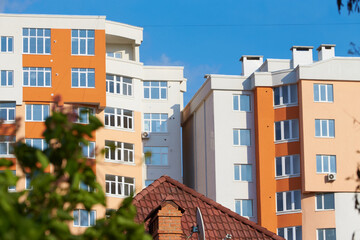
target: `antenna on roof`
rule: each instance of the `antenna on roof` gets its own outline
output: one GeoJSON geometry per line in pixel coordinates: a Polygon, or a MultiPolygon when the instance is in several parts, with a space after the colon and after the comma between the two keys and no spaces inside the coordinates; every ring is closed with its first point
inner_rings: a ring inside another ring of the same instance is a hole
{"type": "Polygon", "coordinates": [[[205,228],[201,212],[199,208],[197,206],[196,211],[196,222],[197,220],[196,226],[192,226],[191,230],[191,234],[187,237],[187,240],[191,238],[193,234],[194,233],[198,233],[198,240],[206,240],[205,235],[205,228]]]}

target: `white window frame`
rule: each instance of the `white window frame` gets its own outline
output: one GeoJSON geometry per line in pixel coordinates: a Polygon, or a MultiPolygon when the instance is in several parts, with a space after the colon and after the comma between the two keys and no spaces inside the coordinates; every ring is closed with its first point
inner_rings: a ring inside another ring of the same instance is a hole
{"type": "Polygon", "coordinates": [[[332,94],[332,98],[334,98],[333,89],[333,84],[324,84],[314,83],[314,102],[334,102],[334,100],[329,99],[329,91],[331,90],[332,94]],[[322,95],[321,90],[322,87],[326,88],[325,89],[325,96],[322,95]],[[319,100],[316,100],[315,91],[316,88],[317,90],[318,95],[317,98],[319,100]],[[330,88],[331,86],[331,89],[328,89],[330,88]],[[324,98],[324,99],[321,98],[325,97],[324,98]]]}
{"type": "MultiPolygon", "coordinates": [[[[4,122],[2,122],[6,124],[9,123],[14,123],[16,118],[16,103],[14,102],[0,102],[0,111],[3,110],[7,111],[6,112],[7,119],[3,119],[4,122]],[[13,114],[14,118],[10,120],[9,118],[11,111],[13,114]],[[8,104],[13,104],[13,106],[5,106],[8,104]]],[[[1,121],[1,117],[0,119],[1,121]]]]}
{"type": "Polygon", "coordinates": [[[316,229],[316,239],[319,240],[319,235],[321,230],[322,232],[321,236],[322,235],[323,236],[322,239],[325,240],[330,240],[332,239],[327,239],[326,236],[326,231],[329,230],[335,230],[335,240],[336,238],[336,228],[323,228],[319,229],[316,229]]]}
{"type": "Polygon", "coordinates": [[[335,120],[333,119],[315,119],[315,137],[320,138],[335,138],[335,120]],[[334,136],[330,136],[330,126],[331,120],[333,123],[333,128],[334,126],[333,133],[334,131],[334,136]],[[320,130],[319,128],[320,135],[317,136],[316,129],[317,123],[319,123],[319,124],[320,130]],[[328,134],[323,133],[323,127],[324,123],[326,126],[325,125],[327,133],[328,134]]]}
{"type": "Polygon", "coordinates": [[[88,185],[81,181],[80,181],[79,185],[79,189],[86,190],[84,191],[90,192],[94,192],[94,189],[88,185]]]}
{"type": "Polygon", "coordinates": [[[168,92],[167,87],[168,89],[168,82],[166,81],[143,81],[144,95],[144,99],[155,100],[167,100],[168,92]],[[152,96],[152,89],[158,89],[159,93],[159,98],[154,98],[156,97],[152,96]],[[148,97],[145,96],[145,91],[148,91],[148,97]],[[163,91],[161,90],[165,90],[165,96],[162,95],[163,91]],[[165,83],[165,86],[162,86],[162,83],[165,83]],[[157,84],[159,85],[156,85],[157,84]]]}
{"type": "Polygon", "coordinates": [[[51,53],[51,29],[40,28],[23,28],[23,54],[39,54],[50,55],[51,53]],[[30,39],[34,39],[35,37],[35,52],[31,52],[30,47],[30,39]],[[38,52],[39,39],[43,39],[42,40],[43,53],[38,52]],[[47,42],[49,45],[49,52],[46,52],[46,48],[47,42]],[[31,33],[32,29],[35,29],[35,35],[31,35],[31,33]],[[38,35],[38,31],[43,31],[43,32],[42,36],[38,35]],[[27,47],[27,51],[25,51],[25,46],[27,47]],[[29,34],[25,34],[25,31],[29,32],[27,33],[29,34]]]}
{"type": "Polygon", "coordinates": [[[84,124],[89,124],[89,119],[90,115],[93,116],[94,116],[95,109],[94,108],[84,107],[76,107],[78,108],[74,108],[74,112],[76,113],[77,117],[75,123],[84,124]],[[80,118],[83,117],[84,114],[86,114],[85,119],[80,118]]]}
{"type": "Polygon", "coordinates": [[[145,148],[144,146],[145,160],[145,164],[148,166],[168,166],[168,154],[169,152],[168,147],[152,147],[146,146],[145,148]],[[152,161],[153,153],[158,154],[160,154],[160,159],[161,163],[160,164],[156,164],[152,163],[152,161]],[[155,151],[158,150],[160,151],[155,151]]]}
{"type": "Polygon", "coordinates": [[[276,213],[279,214],[284,214],[297,212],[301,212],[301,191],[299,190],[294,190],[290,191],[278,192],[276,194],[276,213]],[[295,196],[295,192],[298,192],[300,197],[300,208],[296,208],[295,200],[296,202],[295,196]],[[282,196],[283,204],[283,210],[278,210],[278,206],[279,196],[280,195],[282,196]],[[290,209],[286,209],[287,202],[287,198],[286,197],[288,193],[290,193],[291,203],[291,207],[290,209]]]}
{"type": "Polygon", "coordinates": [[[113,141],[109,140],[105,140],[105,161],[109,162],[120,163],[130,163],[130,164],[134,163],[134,155],[135,150],[134,148],[134,144],[121,142],[113,141]],[[125,155],[129,156],[128,157],[127,162],[125,159],[125,155]],[[129,145],[133,148],[129,148],[124,145],[129,145]],[[112,152],[114,155],[114,159],[111,158],[112,152]]]}
{"type": "Polygon", "coordinates": [[[133,96],[133,80],[132,78],[118,75],[110,74],[106,74],[106,93],[113,94],[115,94],[125,96],[133,96]],[[113,85],[113,91],[110,91],[110,86],[113,85]]]}
{"type": "Polygon", "coordinates": [[[233,97],[233,110],[237,112],[250,112],[252,111],[251,104],[251,95],[247,94],[234,94],[233,97]],[[248,104],[249,102],[248,109],[249,110],[245,110],[241,109],[241,97],[243,97],[241,96],[249,98],[248,99],[248,104]],[[236,109],[235,103],[236,101],[238,109],[237,107],[236,109]]]}
{"type": "Polygon", "coordinates": [[[13,36],[1,36],[1,43],[0,41],[1,45],[0,52],[3,53],[13,53],[14,51],[14,40],[13,36]],[[5,51],[3,51],[3,39],[5,39],[6,44],[5,49],[5,51]],[[11,45],[11,50],[9,50],[9,45],[11,45]],[[11,44],[8,43],[12,42],[11,43],[11,44]]]}
{"type": "Polygon", "coordinates": [[[276,87],[273,88],[273,104],[275,108],[279,107],[288,106],[294,106],[298,104],[298,97],[297,88],[297,84],[290,84],[292,85],[287,85],[276,87]],[[292,97],[291,92],[291,88],[294,86],[296,86],[296,101],[292,102],[291,99],[292,97]],[[274,104],[276,103],[275,98],[275,93],[276,89],[279,89],[279,103],[278,105],[274,104]],[[288,102],[284,102],[284,93],[283,93],[285,88],[287,89],[288,97],[288,102]]]}
{"type": "Polygon", "coordinates": [[[74,209],[73,212],[73,218],[74,216],[73,225],[75,227],[88,227],[95,226],[96,224],[96,210],[92,210],[88,211],[84,209],[74,209]],[[81,225],[81,212],[87,212],[88,220],[88,222],[86,226],[81,225]],[[94,222],[92,225],[91,221],[91,217],[92,213],[94,217],[94,222]],[[76,218],[75,213],[76,211],[77,213],[77,219],[74,219],[76,218]],[[78,224],[75,224],[76,220],[77,220],[78,224]]]}
{"type": "Polygon", "coordinates": [[[120,129],[133,130],[134,128],[134,112],[131,110],[116,108],[106,107],[104,111],[104,123],[105,127],[115,128],[120,129]],[[111,125],[111,118],[113,118],[114,126],[111,125]],[[131,113],[131,116],[130,115],[126,113],[131,113]],[[113,110],[113,113],[109,112],[113,110]],[[127,125],[127,127],[124,126],[127,125]]]}
{"type": "Polygon", "coordinates": [[[95,159],[95,149],[96,151],[95,146],[96,148],[95,142],[91,141],[89,141],[88,144],[89,145],[81,144],[80,145],[82,149],[82,153],[84,158],[91,159],[95,159]],[[84,153],[85,150],[88,153],[84,153]],[[90,150],[94,149],[93,150],[93,151],[90,150]]]}
{"type": "Polygon", "coordinates": [[[135,193],[135,178],[120,176],[108,174],[106,174],[105,177],[105,191],[107,196],[127,197],[130,196],[131,192],[135,193]],[[115,193],[113,194],[111,190],[112,190],[112,182],[115,186],[115,193]],[[132,183],[125,183],[126,178],[127,179],[130,179],[134,182],[132,183]],[[115,177],[115,180],[107,180],[107,177],[115,177]],[[127,190],[129,194],[127,196],[125,193],[125,188],[129,189],[127,190]],[[120,184],[121,192],[122,193],[119,193],[119,186],[120,184]]]}
{"type": "Polygon", "coordinates": [[[106,56],[110,58],[121,59],[123,58],[123,53],[119,51],[115,51],[113,52],[107,51],[106,54],[106,56]]]}
{"type": "Polygon", "coordinates": [[[95,75],[95,69],[93,68],[72,68],[71,73],[71,88],[95,88],[96,84],[95,75]],[[80,78],[84,73],[85,75],[85,80],[86,84],[85,86],[81,86],[80,83],[81,82],[80,78]],[[90,77],[93,73],[94,82],[94,86],[89,86],[90,77]],[[73,85],[73,80],[74,82],[73,75],[74,74],[78,75],[77,76],[77,85],[73,85]]]}
{"type": "Polygon", "coordinates": [[[246,218],[250,218],[254,216],[254,211],[253,200],[251,199],[236,199],[235,202],[235,212],[239,214],[241,216],[246,218]],[[251,216],[242,215],[244,214],[243,211],[243,202],[246,201],[250,201],[251,205],[251,216]],[[238,202],[240,205],[239,210],[240,208],[240,212],[237,212],[237,208],[236,206],[238,202]]]}
{"type": "Polygon", "coordinates": [[[26,104],[25,115],[25,121],[28,122],[44,122],[48,116],[50,116],[50,107],[49,105],[39,104],[26,104]],[[33,108],[34,105],[39,105],[41,106],[41,110],[42,120],[32,120],[34,119],[33,108]],[[30,108],[31,114],[30,119],[27,118],[29,117],[27,111],[27,110],[29,106],[30,108]],[[47,107],[47,113],[48,111],[49,115],[46,116],[45,111],[44,111],[47,107]]]}
{"type": "Polygon", "coordinates": [[[233,146],[244,146],[246,147],[251,146],[251,139],[252,141],[251,133],[251,129],[233,129],[233,146]],[[242,144],[241,141],[241,133],[246,131],[247,133],[248,131],[249,138],[248,140],[249,144],[242,144]],[[235,133],[236,131],[238,135],[237,140],[238,144],[235,143],[235,133]]]}
{"type": "Polygon", "coordinates": [[[278,179],[290,177],[296,177],[300,176],[300,155],[298,154],[294,154],[296,155],[289,155],[277,157],[275,157],[275,177],[278,179]],[[281,163],[281,175],[277,175],[277,165],[278,159],[281,163]],[[298,167],[299,171],[297,174],[295,171],[295,158],[298,158],[298,162],[299,166],[298,167]],[[288,174],[286,174],[286,165],[287,167],[286,160],[289,159],[289,165],[290,163],[289,169],[290,167],[290,173],[288,174]]]}
{"type": "Polygon", "coordinates": [[[38,150],[44,151],[47,147],[48,149],[48,144],[47,144],[45,139],[37,138],[27,138],[26,140],[25,138],[25,142],[27,145],[35,148],[34,144],[34,140],[41,140],[41,148],[38,150]]]}
{"type": "Polygon", "coordinates": [[[167,123],[168,119],[168,115],[167,113],[144,113],[144,131],[148,132],[159,133],[166,133],[168,132],[167,123]],[[159,122],[160,130],[161,131],[155,131],[157,130],[152,128],[152,124],[154,121],[157,122],[159,122]],[[154,116],[155,114],[159,114],[159,118],[154,118],[154,116]],[[164,130],[162,132],[162,126],[164,126],[164,130]],[[148,118],[147,116],[148,114],[148,118]]]}
{"type": "Polygon", "coordinates": [[[291,120],[278,121],[274,123],[274,139],[275,143],[282,142],[294,141],[298,141],[299,139],[299,123],[298,119],[289,119],[291,120]],[[285,122],[289,122],[289,138],[285,138],[285,126],[284,128],[285,122]],[[297,136],[293,136],[293,122],[297,122],[297,136]],[[277,138],[276,127],[279,122],[280,126],[280,135],[281,133],[280,139],[275,139],[277,138]]]}
{"type": "Polygon", "coordinates": [[[52,74],[51,68],[30,67],[29,67],[24,67],[23,70],[23,86],[26,87],[51,87],[52,85],[52,79],[51,72],[52,74]],[[35,77],[36,85],[31,85],[31,75],[35,73],[35,77]],[[39,74],[43,75],[43,85],[39,85],[39,74]],[[47,82],[47,75],[49,78],[49,82],[47,82]]]}
{"type": "Polygon", "coordinates": [[[14,71],[10,70],[1,70],[0,88],[1,87],[13,87],[14,85],[14,71]],[[2,80],[3,76],[3,73],[5,73],[5,85],[2,85],[3,79],[2,80]]]}
{"type": "Polygon", "coordinates": [[[335,194],[333,193],[319,193],[315,194],[315,207],[316,211],[324,211],[335,210],[335,194]],[[325,195],[332,195],[334,205],[333,208],[325,208],[325,195]],[[321,207],[318,206],[318,198],[320,198],[321,202],[321,207]]]}
{"type": "Polygon", "coordinates": [[[95,30],[93,29],[72,29],[71,34],[71,53],[72,55],[89,56],[94,56],[95,54],[95,30]],[[94,53],[89,53],[88,49],[89,45],[89,43],[92,39],[93,41],[93,47],[94,53]],[[73,47],[74,41],[77,41],[77,52],[74,53],[73,51],[73,47]],[[85,53],[81,53],[80,51],[82,44],[83,42],[85,45],[85,53]],[[80,32],[82,32],[85,31],[85,35],[87,36],[80,36],[80,32]],[[93,36],[89,36],[90,31],[94,32],[93,33],[93,36]],[[74,36],[75,32],[77,32],[76,36],[74,36]]]}
{"type": "Polygon", "coordinates": [[[302,226],[290,226],[292,227],[277,228],[277,233],[280,237],[281,236],[279,232],[281,231],[279,230],[283,230],[284,231],[284,235],[283,238],[285,238],[287,240],[302,240],[302,226]],[[289,230],[293,232],[292,233],[293,238],[291,239],[289,238],[288,233],[289,230]],[[300,229],[300,232],[301,238],[297,238],[297,234],[296,234],[300,229]]]}
{"type": "Polygon", "coordinates": [[[337,164],[336,155],[331,155],[317,154],[316,157],[316,172],[319,174],[327,174],[332,173],[336,174],[337,170],[337,164]],[[331,171],[331,160],[332,156],[335,160],[335,171],[331,171]],[[321,171],[318,171],[317,167],[319,158],[320,158],[321,164],[321,171]],[[325,171],[324,168],[324,162],[327,161],[328,171],[325,171]]]}
{"type": "Polygon", "coordinates": [[[0,157],[14,157],[14,151],[12,145],[13,144],[16,142],[16,137],[12,135],[10,136],[0,135],[0,144],[6,146],[6,154],[0,154],[0,157]]]}
{"type": "Polygon", "coordinates": [[[252,169],[252,164],[234,164],[234,181],[251,182],[253,181],[253,176],[252,172],[253,168],[252,169]],[[251,178],[250,180],[246,179],[245,178],[242,173],[242,168],[246,166],[249,167],[250,167],[250,174],[251,178]],[[236,179],[236,175],[240,176],[239,177],[239,179],[236,179]],[[237,167],[239,168],[236,168],[237,167]]]}

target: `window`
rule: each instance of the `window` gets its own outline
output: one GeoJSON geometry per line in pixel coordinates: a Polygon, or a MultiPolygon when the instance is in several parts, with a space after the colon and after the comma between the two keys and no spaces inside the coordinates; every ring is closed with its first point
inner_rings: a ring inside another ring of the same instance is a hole
{"type": "Polygon", "coordinates": [[[314,101],[317,102],[333,102],[333,85],[331,84],[314,84],[314,101]]]}
{"type": "Polygon", "coordinates": [[[336,156],[334,155],[316,155],[316,172],[319,173],[336,173],[336,156]]]}
{"type": "Polygon", "coordinates": [[[233,95],[233,110],[240,111],[244,111],[248,112],[251,111],[250,102],[250,96],[248,95],[233,95]]]}
{"type": "Polygon", "coordinates": [[[168,147],[144,147],[145,159],[146,166],[147,165],[168,165],[168,147]]]}
{"type": "Polygon", "coordinates": [[[280,192],[276,193],[277,207],[277,212],[287,212],[299,210],[301,209],[301,195],[300,190],[296,190],[294,191],[280,192]]]}
{"type": "Polygon", "coordinates": [[[287,85],[279,87],[275,87],[274,90],[274,106],[288,105],[293,104],[297,104],[298,100],[297,91],[297,85],[295,84],[293,85],[287,85]]]}
{"type": "Polygon", "coordinates": [[[85,158],[95,158],[95,142],[88,142],[88,145],[82,144],[81,145],[82,149],[82,153],[85,158]]]}
{"type": "Polygon", "coordinates": [[[165,81],[145,81],[143,82],[144,92],[144,98],[147,99],[167,99],[167,82],[165,81]]]}
{"type": "Polygon", "coordinates": [[[336,229],[334,228],[327,228],[322,229],[317,229],[317,240],[336,240],[336,229]]]}
{"type": "Polygon", "coordinates": [[[50,110],[49,105],[32,104],[30,105],[26,105],[26,121],[45,121],[48,116],[49,116],[49,112],[50,110]]]}
{"type": "Polygon", "coordinates": [[[106,74],[106,92],[109,93],[113,93],[128,96],[132,96],[132,84],[133,86],[132,80],[133,79],[121,76],[109,74],[106,74]]]}
{"type": "Polygon", "coordinates": [[[74,29],[73,28],[71,37],[72,49],[72,54],[75,55],[94,55],[95,31],[93,30],[84,30],[74,29]]]}
{"type": "Polygon", "coordinates": [[[320,194],[316,194],[316,210],[332,210],[335,208],[334,197],[334,193],[322,193],[320,194]]]}
{"type": "Polygon", "coordinates": [[[167,124],[168,114],[160,113],[145,113],[144,116],[144,131],[151,132],[167,132],[167,124]]]}
{"type": "Polygon", "coordinates": [[[106,174],[105,179],[106,177],[106,194],[121,196],[130,196],[134,191],[135,193],[135,180],[134,178],[119,176],[106,174]]]}
{"type": "Polygon", "coordinates": [[[30,68],[26,67],[24,68],[23,69],[23,86],[30,87],[51,87],[51,68],[44,68],[32,67],[30,68]]]}
{"type": "Polygon", "coordinates": [[[105,126],[112,127],[127,129],[133,129],[133,123],[134,119],[133,115],[133,111],[124,109],[107,107],[106,109],[105,107],[105,126]]]}
{"type": "Polygon", "coordinates": [[[30,54],[50,54],[51,48],[51,43],[50,39],[51,31],[50,29],[34,28],[23,28],[23,53],[30,54]]]}
{"type": "Polygon", "coordinates": [[[275,122],[275,141],[297,140],[299,139],[299,124],[298,119],[294,119],[292,120],[287,120],[283,121],[275,122]]]}
{"type": "Polygon", "coordinates": [[[15,136],[0,136],[0,156],[12,156],[13,152],[14,154],[13,147],[12,145],[15,143],[15,136]]]}
{"type": "Polygon", "coordinates": [[[81,181],[80,182],[79,188],[86,191],[91,192],[95,191],[94,190],[93,188],[81,181]]]}
{"type": "Polygon", "coordinates": [[[74,111],[78,117],[77,118],[76,123],[87,124],[89,123],[89,117],[90,115],[94,115],[94,109],[90,108],[82,107],[77,107],[79,108],[75,108],[74,111]]]}
{"type": "Polygon", "coordinates": [[[95,71],[94,69],[80,68],[72,68],[72,87],[85,88],[94,88],[95,86],[95,71]]]}
{"type": "Polygon", "coordinates": [[[122,52],[107,52],[106,55],[108,57],[120,59],[122,58],[122,52]]]}
{"type": "Polygon", "coordinates": [[[31,180],[31,175],[27,173],[26,175],[25,173],[25,189],[28,190],[32,190],[33,188],[32,184],[31,186],[31,182],[32,178],[31,180]]]}
{"type": "Polygon", "coordinates": [[[335,132],[334,125],[334,120],[325,119],[315,119],[315,136],[318,137],[326,137],[331,138],[329,137],[334,137],[335,132]]]}
{"type": "Polygon", "coordinates": [[[1,36],[1,52],[13,52],[13,37],[5,36],[1,36]]]}
{"type": "Polygon", "coordinates": [[[243,181],[247,181],[251,182],[252,180],[252,165],[246,164],[235,164],[234,167],[234,179],[237,180],[243,181]]]}
{"type": "Polygon", "coordinates": [[[295,176],[299,176],[300,172],[300,156],[298,155],[290,155],[286,156],[276,157],[276,177],[295,176]]]}
{"type": "MultiPolygon", "coordinates": [[[[16,171],[14,170],[0,170],[0,174],[1,173],[5,174],[5,171],[10,171],[15,177],[16,175],[16,171]]],[[[15,192],[16,190],[16,186],[8,186],[8,192],[15,192]]],[[[0,148],[1,150],[1,146],[0,144],[0,148]]],[[[0,154],[1,156],[1,152],[0,154]]]]}
{"type": "Polygon", "coordinates": [[[13,86],[13,71],[7,70],[1,70],[1,77],[0,86],[13,86]]]}
{"type": "Polygon", "coordinates": [[[15,102],[0,102],[0,122],[2,119],[5,123],[10,122],[15,122],[15,109],[16,105],[15,102]]]}
{"type": "Polygon", "coordinates": [[[278,235],[286,239],[287,240],[302,240],[302,227],[300,226],[293,226],[295,227],[278,228],[277,233],[278,231],[278,235]]]}
{"type": "Polygon", "coordinates": [[[250,146],[251,144],[250,130],[248,129],[234,129],[233,132],[233,145],[240,146],[250,146]]]}
{"type": "Polygon", "coordinates": [[[253,201],[251,200],[235,200],[235,212],[244,217],[252,217],[253,215],[253,201]]]}
{"type": "Polygon", "coordinates": [[[94,210],[89,211],[82,209],[75,209],[73,212],[73,219],[74,217],[73,225],[76,227],[83,227],[94,226],[96,221],[96,211],[94,210]]]}
{"type": "Polygon", "coordinates": [[[134,163],[134,144],[118,142],[113,141],[105,140],[105,160],[113,162],[130,163],[134,163]]]}
{"type": "Polygon", "coordinates": [[[25,143],[29,146],[36,148],[43,151],[44,150],[47,148],[48,148],[48,144],[46,143],[45,139],[34,138],[32,139],[25,139],[25,143]]]}

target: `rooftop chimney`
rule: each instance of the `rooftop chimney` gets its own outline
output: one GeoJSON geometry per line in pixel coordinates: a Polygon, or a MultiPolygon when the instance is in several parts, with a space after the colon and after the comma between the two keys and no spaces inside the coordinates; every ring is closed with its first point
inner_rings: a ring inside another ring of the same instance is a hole
{"type": "Polygon", "coordinates": [[[313,47],[311,46],[294,46],[290,49],[292,52],[292,68],[296,68],[297,66],[301,64],[302,65],[309,64],[313,63],[313,56],[312,51],[313,47]]]}
{"type": "Polygon", "coordinates": [[[245,55],[243,55],[240,59],[241,62],[242,60],[242,75],[244,76],[248,76],[250,75],[258,69],[263,63],[263,56],[245,55]]]}
{"type": "Polygon", "coordinates": [[[318,60],[320,61],[328,59],[335,57],[335,44],[322,44],[317,48],[318,54],[318,60]]]}

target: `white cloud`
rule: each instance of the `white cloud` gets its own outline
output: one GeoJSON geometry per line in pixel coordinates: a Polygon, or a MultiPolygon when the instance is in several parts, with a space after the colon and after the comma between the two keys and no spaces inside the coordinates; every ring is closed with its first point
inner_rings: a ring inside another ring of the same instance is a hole
{"type": "Polygon", "coordinates": [[[9,12],[22,12],[31,5],[33,4],[38,0],[0,0],[0,13],[9,12]]]}

